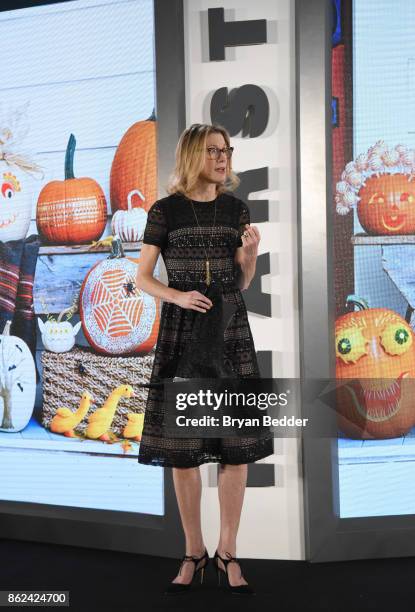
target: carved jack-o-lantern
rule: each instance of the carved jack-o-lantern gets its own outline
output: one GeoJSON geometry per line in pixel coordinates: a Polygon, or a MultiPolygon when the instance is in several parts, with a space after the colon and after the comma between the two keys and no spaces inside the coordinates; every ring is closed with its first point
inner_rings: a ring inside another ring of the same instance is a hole
{"type": "Polygon", "coordinates": [[[32,196],[31,190],[28,188],[29,178],[25,173],[16,167],[12,173],[9,166],[4,161],[0,161],[0,179],[1,183],[0,208],[0,240],[4,242],[12,240],[20,240],[25,238],[29,227],[31,218],[32,196]]]}
{"type": "Polygon", "coordinates": [[[361,439],[370,438],[392,438],[406,434],[415,423],[415,407],[413,391],[415,372],[415,336],[409,324],[397,313],[385,308],[368,308],[365,301],[349,295],[346,301],[353,302],[362,309],[358,312],[349,313],[337,318],[335,330],[336,354],[336,377],[342,384],[336,388],[336,406],[340,430],[349,437],[361,439]],[[343,379],[354,379],[345,385],[343,379]]]}
{"type": "Polygon", "coordinates": [[[367,233],[374,235],[415,234],[415,180],[409,181],[410,175],[400,173],[388,174],[374,175],[366,179],[365,185],[359,191],[360,200],[357,207],[358,220],[367,233]]]}

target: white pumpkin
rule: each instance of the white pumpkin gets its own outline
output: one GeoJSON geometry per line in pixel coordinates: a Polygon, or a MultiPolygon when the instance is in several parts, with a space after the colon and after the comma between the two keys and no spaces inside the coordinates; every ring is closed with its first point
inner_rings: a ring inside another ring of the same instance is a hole
{"type": "Polygon", "coordinates": [[[34,408],[36,389],[36,373],[34,361],[31,351],[25,342],[18,337],[10,335],[11,322],[8,321],[0,338],[0,361],[2,365],[0,372],[0,431],[9,432],[18,432],[25,428],[31,418],[34,408]]]}
{"type": "Polygon", "coordinates": [[[143,208],[139,207],[133,208],[131,200],[133,195],[136,194],[144,201],[144,195],[137,189],[130,191],[127,198],[128,210],[117,210],[112,217],[111,225],[112,233],[120,236],[122,241],[131,242],[137,242],[142,240],[147,221],[147,213],[143,208]]]}
{"type": "Polygon", "coordinates": [[[71,350],[75,343],[75,337],[82,325],[82,321],[80,321],[74,326],[68,321],[61,322],[62,315],[69,310],[69,308],[62,311],[59,315],[57,321],[49,320],[45,323],[38,317],[38,324],[41,332],[41,336],[44,347],[48,350],[57,353],[67,352],[67,351],[71,350]]]}

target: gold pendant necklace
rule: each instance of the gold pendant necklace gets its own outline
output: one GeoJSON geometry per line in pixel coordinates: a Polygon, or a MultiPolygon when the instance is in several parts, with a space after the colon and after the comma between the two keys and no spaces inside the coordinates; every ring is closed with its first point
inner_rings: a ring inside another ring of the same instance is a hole
{"type": "Polygon", "coordinates": [[[206,273],[206,283],[209,287],[211,281],[210,268],[209,264],[209,260],[207,259],[205,263],[206,273]]]}
{"type": "MultiPolygon", "coordinates": [[[[201,237],[206,259],[205,262],[205,282],[208,287],[211,282],[211,277],[210,264],[202,236],[201,237]]],[[[213,234],[216,218],[216,212],[217,196],[215,199],[215,210],[210,241],[209,246],[209,255],[212,244],[212,240],[213,234]]],[[[199,229],[202,229],[198,221],[194,207],[192,199],[191,202],[195,218],[199,229]]]]}

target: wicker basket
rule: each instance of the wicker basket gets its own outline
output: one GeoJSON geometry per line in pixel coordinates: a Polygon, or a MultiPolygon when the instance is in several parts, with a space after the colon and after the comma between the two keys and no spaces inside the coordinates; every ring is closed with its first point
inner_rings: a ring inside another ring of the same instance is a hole
{"type": "Polygon", "coordinates": [[[63,353],[56,353],[48,351],[43,351],[41,357],[43,372],[42,380],[43,386],[42,425],[48,429],[51,421],[59,407],[65,407],[75,411],[79,406],[81,396],[84,391],[90,392],[94,400],[87,414],[76,427],[76,433],[85,433],[89,418],[93,411],[101,407],[114,388],[122,384],[131,384],[135,395],[131,398],[122,397],[119,402],[110,429],[116,436],[121,436],[127,421],[127,413],[144,413],[148,392],[148,388],[137,387],[138,383],[149,383],[154,359],[154,349],[144,356],[117,357],[97,354],[89,347],[75,346],[71,351],[63,353]]]}

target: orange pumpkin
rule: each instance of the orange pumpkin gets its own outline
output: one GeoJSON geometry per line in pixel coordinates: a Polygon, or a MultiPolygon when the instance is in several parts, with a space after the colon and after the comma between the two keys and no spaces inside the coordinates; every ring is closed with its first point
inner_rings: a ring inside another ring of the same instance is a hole
{"type": "Polygon", "coordinates": [[[120,239],[113,240],[111,255],[93,266],[86,275],[80,291],[79,308],[84,334],[91,346],[99,353],[112,355],[145,354],[151,350],[157,341],[160,319],[160,301],[134,286],[140,259],[125,257],[122,250],[120,239]]]}
{"type": "Polygon", "coordinates": [[[156,122],[153,115],[147,120],[138,122],[132,125],[123,136],[117,148],[112,164],[110,178],[110,195],[112,212],[128,209],[128,196],[132,194],[132,207],[142,207],[147,212],[157,198],[157,155],[156,122]],[[143,199],[137,195],[137,191],[143,195],[143,199]]]}
{"type": "Polygon", "coordinates": [[[406,434],[415,425],[415,404],[412,379],[415,375],[415,349],[414,334],[409,324],[398,313],[385,308],[369,308],[364,300],[349,295],[346,301],[355,303],[362,310],[343,315],[337,319],[335,329],[336,355],[336,377],[342,384],[336,387],[336,406],[339,428],[346,436],[359,439],[376,438],[392,438],[406,434]],[[351,379],[349,383],[344,384],[344,379],[351,379]]]}
{"type": "Polygon", "coordinates": [[[357,212],[360,223],[368,234],[377,235],[388,235],[411,234],[415,233],[415,181],[409,181],[410,175],[401,173],[392,174],[386,173],[378,176],[374,175],[366,179],[365,185],[359,191],[360,200],[357,206],[357,212]]]}
{"type": "Polygon", "coordinates": [[[75,178],[73,171],[73,159],[76,143],[75,136],[71,134],[68,142],[65,159],[65,179],[61,181],[51,181],[43,187],[38,197],[36,213],[37,228],[44,241],[54,244],[83,244],[100,238],[105,228],[107,220],[107,205],[104,193],[98,183],[93,178],[75,178]]]}

